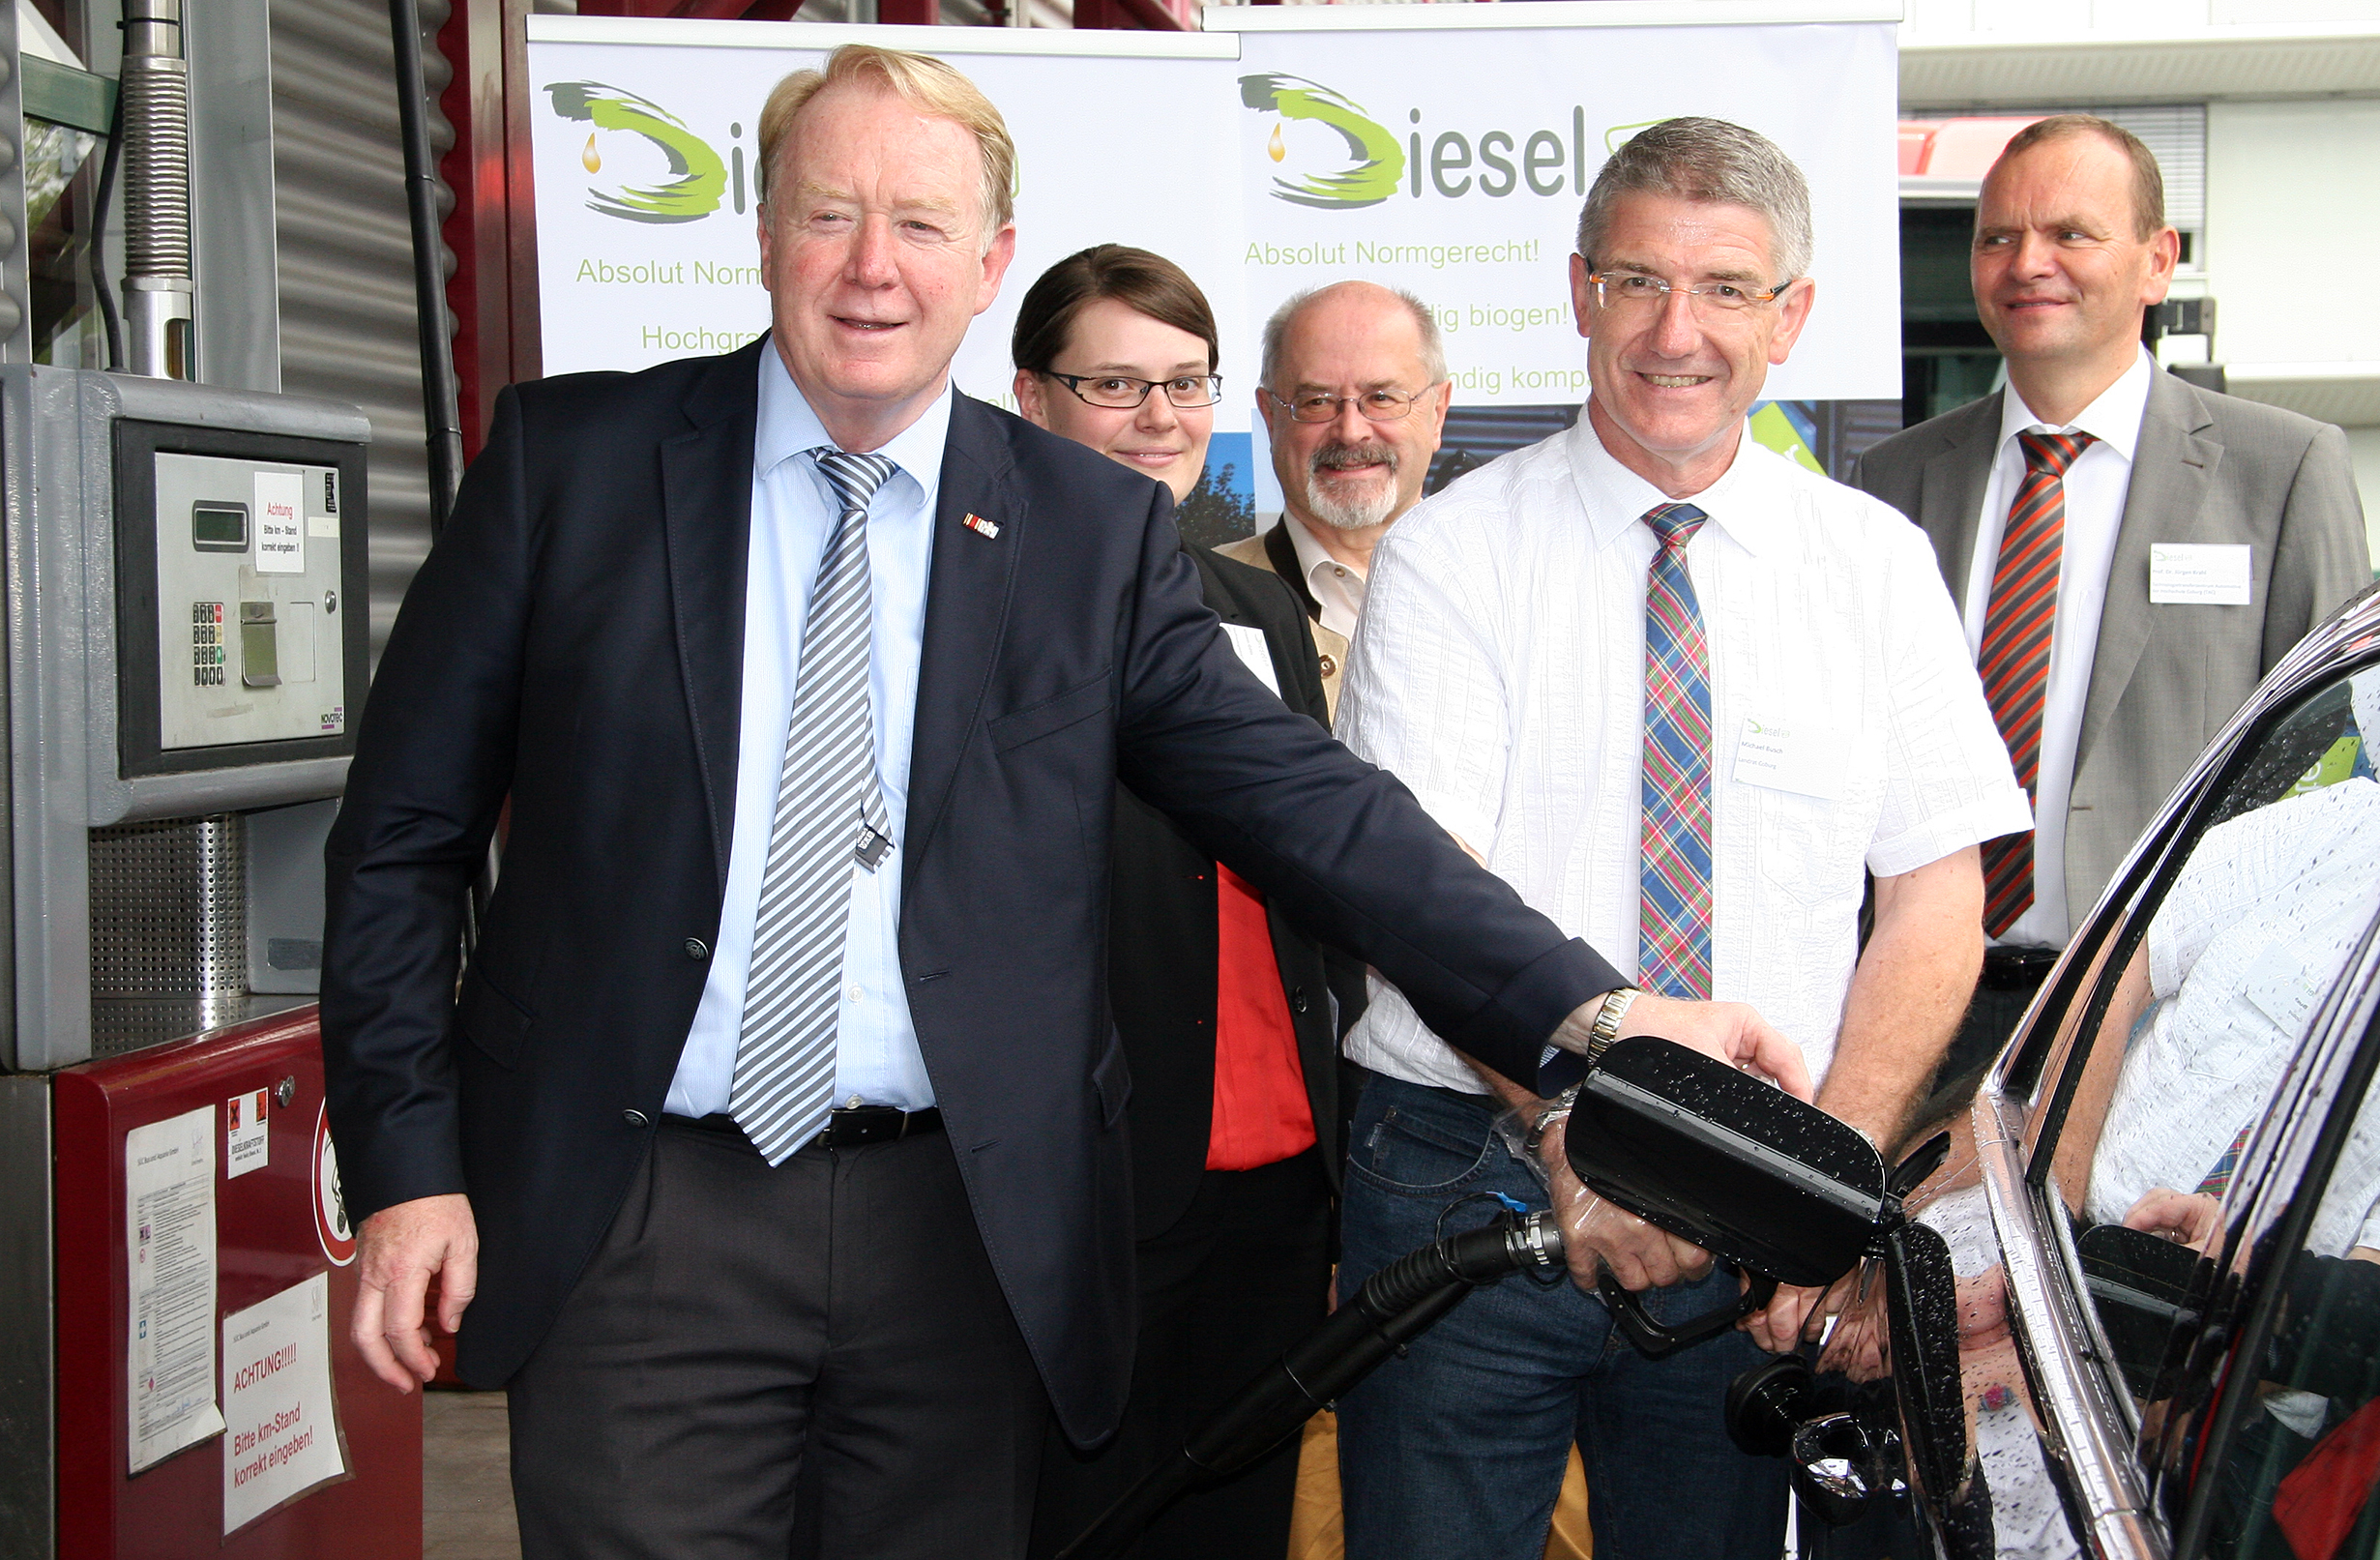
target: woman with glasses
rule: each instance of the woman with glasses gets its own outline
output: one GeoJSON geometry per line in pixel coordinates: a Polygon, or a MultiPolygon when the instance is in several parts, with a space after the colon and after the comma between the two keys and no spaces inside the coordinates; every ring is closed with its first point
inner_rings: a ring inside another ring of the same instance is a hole
{"type": "MultiPolygon", "coordinates": [[[[1045,1449],[1030,1555],[1047,1560],[1087,1527],[1137,1475],[1179,1448],[1185,1432],[1324,1317],[1338,1131],[1337,1031],[1322,951],[1154,809],[1121,789],[1116,809],[1109,941],[1109,1002],[1133,1075],[1128,1110],[1134,1169],[1140,1330],[1131,1396],[1118,1435],[1095,1457],[1079,1456],[1053,1430],[1045,1449]]],[[[1175,264],[1145,250],[1104,244],[1061,260],[1026,293],[1013,336],[1018,406],[1027,420],[1164,483],[1179,503],[1199,482],[1219,393],[1214,317],[1200,290],[1175,264]]],[[[1221,625],[1213,654],[1233,655],[1295,709],[1328,723],[1308,621],[1279,577],[1194,547],[1184,551],[1221,625]]],[[[1297,1466],[1294,1443],[1234,1479],[1185,1499],[1156,1524],[1134,1551],[1145,1560],[1280,1560],[1286,1547],[1297,1466]]]]}

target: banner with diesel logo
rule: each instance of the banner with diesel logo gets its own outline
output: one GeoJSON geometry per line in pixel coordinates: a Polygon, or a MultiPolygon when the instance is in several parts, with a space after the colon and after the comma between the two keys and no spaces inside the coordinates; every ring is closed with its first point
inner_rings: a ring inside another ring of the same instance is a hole
{"type": "Polygon", "coordinates": [[[1483,407],[1578,402],[1586,393],[1586,362],[1573,316],[1567,266],[1586,191],[1607,156],[1644,126],[1680,115],[1718,116],[1764,132],[1800,164],[1810,186],[1818,305],[1790,362],[1771,372],[1769,392],[1781,398],[1844,399],[1899,396],[1895,34],[1898,7],[1825,7],[1602,0],[1599,3],[1207,7],[1206,27],[1240,34],[1238,187],[1247,230],[1242,254],[1250,318],[1258,321],[1298,290],[1356,275],[1408,290],[1432,305],[1446,338],[1456,404],[1483,407]]]}
{"type": "Polygon", "coordinates": [[[1262,320],[1296,291],[1354,277],[1405,288],[1432,308],[1445,335],[1455,407],[1433,484],[1568,423],[1587,390],[1566,269],[1585,191],[1608,154],[1643,126],[1680,113],[1723,116],[1764,132],[1798,162],[1811,184],[1818,307],[1790,362],[1773,371],[1752,427],[1762,442],[1818,468],[1900,426],[1895,0],[1543,0],[1543,4],[1207,6],[1202,34],[860,26],[534,15],[528,17],[544,369],[632,368],[741,345],[768,328],[768,299],[759,278],[756,118],[774,83],[846,41],[920,49],[961,68],[1002,110],[1017,145],[1017,252],[999,302],[976,322],[954,367],[961,390],[1013,408],[1009,338],[1017,299],[1049,263],[1095,242],[1131,243],[1174,258],[1202,285],[1218,314],[1226,395],[1209,474],[1229,465],[1240,515],[1279,507],[1253,401],[1262,320]]]}

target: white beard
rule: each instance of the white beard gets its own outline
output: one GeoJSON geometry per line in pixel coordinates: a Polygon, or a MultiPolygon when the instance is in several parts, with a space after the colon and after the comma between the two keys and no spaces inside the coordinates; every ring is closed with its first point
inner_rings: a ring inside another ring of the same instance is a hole
{"type": "Polygon", "coordinates": [[[1378,526],[1390,519],[1398,496],[1393,473],[1381,481],[1376,490],[1340,497],[1323,489],[1321,473],[1314,473],[1314,480],[1306,496],[1308,508],[1315,518],[1334,528],[1345,531],[1359,531],[1378,526]]]}

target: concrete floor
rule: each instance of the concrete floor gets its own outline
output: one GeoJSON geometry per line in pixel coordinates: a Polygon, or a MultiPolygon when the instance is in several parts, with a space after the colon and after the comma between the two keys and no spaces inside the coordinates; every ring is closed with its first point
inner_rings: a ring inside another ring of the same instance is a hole
{"type": "Polygon", "coordinates": [[[436,1391],[426,1393],[424,1404],[424,1560],[518,1560],[519,1552],[510,1483],[506,1397],[502,1392],[436,1391]]]}

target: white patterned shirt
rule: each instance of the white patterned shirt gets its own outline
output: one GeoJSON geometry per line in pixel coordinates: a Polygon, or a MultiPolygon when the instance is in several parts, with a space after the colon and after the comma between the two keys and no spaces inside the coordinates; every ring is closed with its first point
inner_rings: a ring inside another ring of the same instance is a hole
{"type": "MultiPolygon", "coordinates": [[[[2194,1191],[2248,1123],[2261,1117],[2313,1025],[2323,999],[2347,971],[2380,904],[2380,783],[2359,777],[2226,820],[2206,832],[2152,920],[2146,941],[2152,1005],[2131,1038],[2094,1157],[2085,1205],[2092,1222],[2118,1222],[2152,1187],[2194,1191]]],[[[2307,1233],[2307,1250],[2340,1256],[2356,1246],[2380,1247],[2380,1123],[2366,1102],[2307,1233]]]]}
{"type": "MultiPolygon", "coordinates": [[[[1727,473],[1691,502],[1710,515],[1686,551],[1706,632],[1713,722],[1713,996],[1748,1003],[1802,1047],[1814,1077],[1824,1077],[1854,966],[1865,869],[1895,876],[2031,822],[1971,662],[1957,616],[1923,533],[1883,503],[1796,467],[1745,437],[1727,473]],[[1752,721],[1783,759],[1753,784],[1757,754],[1741,751],[1752,721]]],[[[1440,823],[1472,846],[1528,901],[1627,974],[1636,966],[1645,593],[1656,540],[1641,516],[1666,497],[1605,453],[1583,412],[1574,428],[1492,462],[1404,515],[1377,549],[1336,729],[1351,750],[1400,777],[1440,823]]],[[[1369,1009],[1347,1041],[1353,1061],[1405,1080],[1481,1093],[1478,1076],[1376,976],[1369,1009]]]]}

